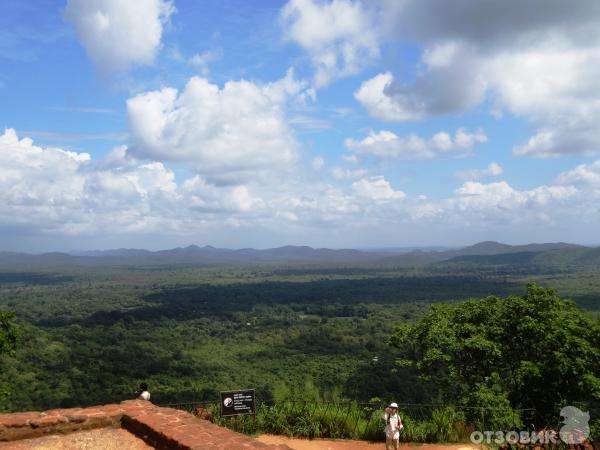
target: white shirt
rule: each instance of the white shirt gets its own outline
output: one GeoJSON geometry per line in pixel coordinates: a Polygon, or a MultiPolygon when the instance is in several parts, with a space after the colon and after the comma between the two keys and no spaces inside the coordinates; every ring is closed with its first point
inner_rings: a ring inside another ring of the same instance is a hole
{"type": "Polygon", "coordinates": [[[387,438],[392,439],[399,439],[399,433],[402,428],[403,430],[403,425],[400,417],[397,413],[392,415],[387,413],[383,413],[383,418],[386,422],[385,432],[387,438]]]}
{"type": "Polygon", "coordinates": [[[150,400],[150,393],[148,391],[144,391],[140,393],[139,398],[140,399],[146,400],[150,400]]]}

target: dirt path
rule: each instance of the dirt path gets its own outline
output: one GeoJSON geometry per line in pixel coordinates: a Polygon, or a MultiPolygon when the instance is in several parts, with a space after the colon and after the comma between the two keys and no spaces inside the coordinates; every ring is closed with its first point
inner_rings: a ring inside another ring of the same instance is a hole
{"type": "MultiPolygon", "coordinates": [[[[314,439],[314,440],[290,438],[284,436],[262,435],[257,438],[260,442],[268,444],[285,444],[296,450],[381,450],[385,449],[385,443],[372,443],[364,441],[342,440],[336,440],[314,439]]],[[[402,443],[400,447],[403,450],[479,450],[479,447],[471,444],[410,444],[402,443]]]]}

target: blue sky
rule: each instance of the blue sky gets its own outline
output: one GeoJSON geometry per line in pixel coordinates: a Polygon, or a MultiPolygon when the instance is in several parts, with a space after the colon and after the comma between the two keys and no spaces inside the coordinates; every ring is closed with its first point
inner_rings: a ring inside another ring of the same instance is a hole
{"type": "Polygon", "coordinates": [[[453,1],[452,6],[431,1],[290,0],[286,1],[83,0],[22,2],[7,0],[0,18],[0,139],[0,249],[34,251],[121,247],[163,248],[194,243],[232,247],[295,244],[335,247],[382,247],[468,244],[487,239],[516,243],[536,241],[598,242],[600,184],[599,135],[600,101],[600,6],[591,0],[566,8],[563,1],[531,1],[541,7],[524,9],[520,1],[453,1]]]}

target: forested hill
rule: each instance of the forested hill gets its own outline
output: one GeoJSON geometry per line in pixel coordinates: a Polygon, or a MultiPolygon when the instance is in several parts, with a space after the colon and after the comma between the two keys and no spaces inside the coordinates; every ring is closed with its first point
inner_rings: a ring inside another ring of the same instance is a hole
{"type": "Polygon", "coordinates": [[[407,254],[390,256],[377,261],[383,266],[400,267],[425,267],[430,269],[457,270],[491,267],[489,268],[508,267],[518,269],[522,267],[535,268],[546,270],[557,270],[591,268],[600,268],[600,247],[587,247],[574,244],[560,243],[552,243],[519,245],[515,246],[487,241],[457,250],[451,250],[439,252],[424,252],[414,251],[407,254]]]}
{"type": "Polygon", "coordinates": [[[573,247],[569,248],[554,249],[542,251],[523,251],[512,253],[505,253],[486,255],[462,255],[431,264],[429,269],[456,270],[471,270],[475,268],[480,269],[508,269],[513,271],[524,270],[530,273],[538,271],[549,272],[574,271],[600,268],[600,248],[573,247]]]}
{"type": "Polygon", "coordinates": [[[195,245],[159,251],[151,251],[140,249],[120,249],[63,253],[58,252],[38,254],[0,252],[0,266],[26,266],[33,267],[63,265],[93,266],[110,265],[130,265],[134,266],[179,264],[186,265],[205,265],[224,264],[239,265],[276,263],[303,264],[333,264],[354,267],[374,266],[379,267],[423,267],[457,269],[473,266],[485,266],[528,265],[538,267],[562,268],[567,267],[600,267],[600,248],[564,243],[551,243],[518,245],[514,246],[496,242],[487,241],[463,248],[447,250],[396,249],[368,250],[315,248],[307,246],[286,246],[268,249],[228,249],[209,246],[200,247],[195,245]]]}

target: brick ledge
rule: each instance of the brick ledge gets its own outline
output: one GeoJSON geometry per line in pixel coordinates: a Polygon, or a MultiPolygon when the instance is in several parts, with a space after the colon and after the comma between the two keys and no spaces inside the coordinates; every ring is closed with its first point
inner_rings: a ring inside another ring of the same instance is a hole
{"type": "Polygon", "coordinates": [[[287,445],[268,445],[244,435],[213,424],[206,420],[202,420],[184,411],[156,406],[150,402],[142,400],[130,400],[119,403],[85,408],[58,409],[41,412],[26,412],[10,414],[0,414],[0,442],[13,441],[44,436],[50,434],[67,434],[76,431],[108,427],[123,428],[158,449],[192,450],[246,448],[251,449],[292,450],[287,445]]]}

